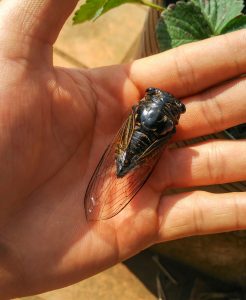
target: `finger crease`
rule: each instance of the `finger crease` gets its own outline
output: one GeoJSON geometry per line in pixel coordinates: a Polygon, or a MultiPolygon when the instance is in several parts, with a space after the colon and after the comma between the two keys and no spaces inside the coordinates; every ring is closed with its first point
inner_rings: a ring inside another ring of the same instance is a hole
{"type": "Polygon", "coordinates": [[[210,90],[207,91],[207,92],[202,95],[201,104],[201,109],[206,122],[213,132],[218,132],[225,122],[224,119],[223,110],[220,103],[219,99],[215,96],[212,96],[210,90]]]}
{"type": "Polygon", "coordinates": [[[173,53],[174,62],[175,64],[178,76],[182,83],[182,88],[186,90],[186,92],[188,95],[193,93],[194,92],[194,88],[192,87],[196,86],[196,83],[194,69],[192,65],[189,61],[182,47],[177,47],[173,53]]]}
{"type": "Polygon", "coordinates": [[[244,72],[241,69],[241,65],[237,58],[237,53],[235,45],[230,42],[229,37],[229,36],[225,34],[226,35],[223,35],[226,45],[229,51],[229,56],[233,63],[237,74],[241,74],[244,72]]]}
{"type": "Polygon", "coordinates": [[[220,148],[216,142],[212,142],[207,154],[207,171],[209,175],[211,180],[215,183],[222,183],[224,180],[224,164],[223,155],[220,150],[220,148]],[[215,166],[216,164],[216,168],[215,166]]]}
{"type": "Polygon", "coordinates": [[[202,224],[204,224],[204,220],[203,216],[202,211],[200,208],[199,201],[200,203],[200,196],[197,192],[197,194],[194,198],[193,213],[194,233],[194,234],[198,234],[198,235],[202,233],[202,224]]]}
{"type": "Polygon", "coordinates": [[[240,205],[239,205],[237,196],[234,194],[233,198],[235,217],[235,226],[236,230],[240,230],[241,228],[240,220],[239,215],[240,205]]]}

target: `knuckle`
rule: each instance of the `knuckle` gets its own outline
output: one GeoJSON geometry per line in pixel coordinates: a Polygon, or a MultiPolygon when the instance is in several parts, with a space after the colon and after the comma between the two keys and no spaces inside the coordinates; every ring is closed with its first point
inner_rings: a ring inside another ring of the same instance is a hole
{"type": "Polygon", "coordinates": [[[228,53],[228,57],[230,58],[230,62],[234,65],[234,68],[237,74],[241,74],[245,72],[245,67],[246,65],[242,62],[240,58],[242,57],[241,54],[245,57],[245,54],[242,54],[242,49],[245,49],[246,45],[246,29],[244,29],[232,34],[226,34],[221,36],[224,40],[225,48],[227,49],[228,53]]]}
{"type": "Polygon", "coordinates": [[[222,183],[224,180],[224,173],[225,163],[223,154],[222,150],[220,146],[217,141],[211,141],[210,146],[207,151],[207,171],[212,182],[217,183],[222,183]]]}
{"type": "Polygon", "coordinates": [[[194,234],[197,235],[201,234],[203,231],[204,217],[201,204],[202,197],[204,196],[204,192],[198,191],[193,193],[194,196],[193,207],[192,215],[194,227],[194,234]]]}
{"type": "Polygon", "coordinates": [[[194,88],[196,85],[196,80],[197,82],[195,75],[194,67],[187,54],[185,51],[185,47],[180,47],[174,48],[173,55],[174,63],[176,67],[176,71],[179,79],[181,82],[182,87],[186,92],[187,95],[191,94],[194,92],[194,88]]]}
{"type": "Polygon", "coordinates": [[[213,92],[209,90],[203,94],[202,97],[201,102],[201,106],[202,114],[208,127],[214,132],[218,132],[225,123],[225,119],[221,102],[218,95],[217,97],[213,92]]]}

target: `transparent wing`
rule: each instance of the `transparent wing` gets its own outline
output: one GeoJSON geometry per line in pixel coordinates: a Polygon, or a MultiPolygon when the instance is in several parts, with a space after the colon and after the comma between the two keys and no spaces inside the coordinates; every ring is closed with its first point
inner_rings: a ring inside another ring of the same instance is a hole
{"type": "Polygon", "coordinates": [[[114,148],[115,144],[108,147],[98,165],[88,186],[85,198],[85,208],[87,219],[92,220],[107,219],[112,217],[119,213],[132,199],[142,187],[150,175],[153,168],[153,164],[145,163],[128,173],[122,178],[117,178],[116,174],[115,155],[115,150],[114,148]]]}
{"type": "Polygon", "coordinates": [[[107,219],[112,217],[119,213],[134,197],[144,184],[150,175],[160,155],[161,149],[158,147],[152,151],[152,155],[149,155],[141,165],[125,175],[123,178],[117,178],[116,173],[115,153],[117,145],[125,138],[125,134],[126,128],[130,128],[126,121],[122,128],[114,139],[110,146],[106,150],[99,163],[89,183],[85,197],[85,209],[87,220],[94,220],[107,219]]]}

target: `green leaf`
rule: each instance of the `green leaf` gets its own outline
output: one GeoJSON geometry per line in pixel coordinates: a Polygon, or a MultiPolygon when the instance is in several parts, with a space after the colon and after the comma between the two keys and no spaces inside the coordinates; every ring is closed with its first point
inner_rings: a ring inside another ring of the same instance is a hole
{"type": "Polygon", "coordinates": [[[141,0],[110,0],[106,1],[105,5],[104,5],[102,13],[104,13],[116,7],[126,3],[141,3],[141,0]]]}
{"type": "Polygon", "coordinates": [[[243,0],[190,0],[199,7],[200,7],[202,12],[209,23],[210,26],[214,33],[214,35],[220,34],[225,26],[231,21],[231,20],[240,15],[243,8],[244,7],[243,0]]]}
{"type": "Polygon", "coordinates": [[[100,15],[103,8],[103,7],[107,1],[108,0],[87,0],[85,4],[80,7],[79,10],[76,11],[74,17],[73,16],[73,21],[75,24],[85,22],[83,21],[91,20],[95,18],[100,15]]]}
{"type": "Polygon", "coordinates": [[[204,16],[200,8],[192,2],[179,1],[176,5],[172,5],[163,11],[162,15],[157,27],[157,37],[159,44],[160,50],[164,51],[165,50],[187,43],[196,41],[210,37],[213,33],[210,27],[208,22],[204,16]]]}
{"type": "Polygon", "coordinates": [[[226,33],[242,29],[246,28],[246,15],[241,15],[237,17],[232,20],[223,28],[222,33],[226,33]]]}
{"type": "Polygon", "coordinates": [[[126,3],[136,3],[146,5],[154,8],[159,10],[163,10],[163,8],[147,0],[87,0],[86,3],[81,6],[75,13],[73,20],[74,24],[76,24],[91,20],[94,20],[111,9],[126,3]]]}

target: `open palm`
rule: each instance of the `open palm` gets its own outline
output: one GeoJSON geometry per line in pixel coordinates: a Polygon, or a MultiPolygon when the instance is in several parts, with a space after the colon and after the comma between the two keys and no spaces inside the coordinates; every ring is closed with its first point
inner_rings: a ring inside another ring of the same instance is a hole
{"type": "Polygon", "coordinates": [[[83,200],[90,177],[104,150],[122,123],[132,105],[137,103],[147,87],[152,86],[164,89],[183,99],[187,107],[187,112],[181,119],[175,140],[186,139],[218,131],[246,121],[246,77],[239,77],[246,72],[246,30],[193,44],[123,66],[115,66],[89,70],[71,70],[52,67],[52,44],[62,24],[76,1],[63,1],[55,18],[52,1],[11,1],[5,0],[2,4],[0,51],[0,81],[0,163],[1,167],[0,196],[0,278],[4,297],[26,295],[64,286],[96,273],[132,255],[154,243],[195,234],[200,234],[245,228],[245,193],[216,195],[200,192],[163,196],[166,187],[186,187],[242,180],[246,177],[246,162],[245,141],[212,141],[186,148],[166,151],[150,179],[128,207],[113,219],[97,222],[87,222],[84,211],[83,200]],[[18,22],[11,22],[10,12],[14,3],[17,8],[18,22]],[[21,17],[23,2],[28,13],[21,17]],[[32,23],[37,16],[42,21],[32,23]],[[36,2],[37,10],[31,8],[36,2]]]}

